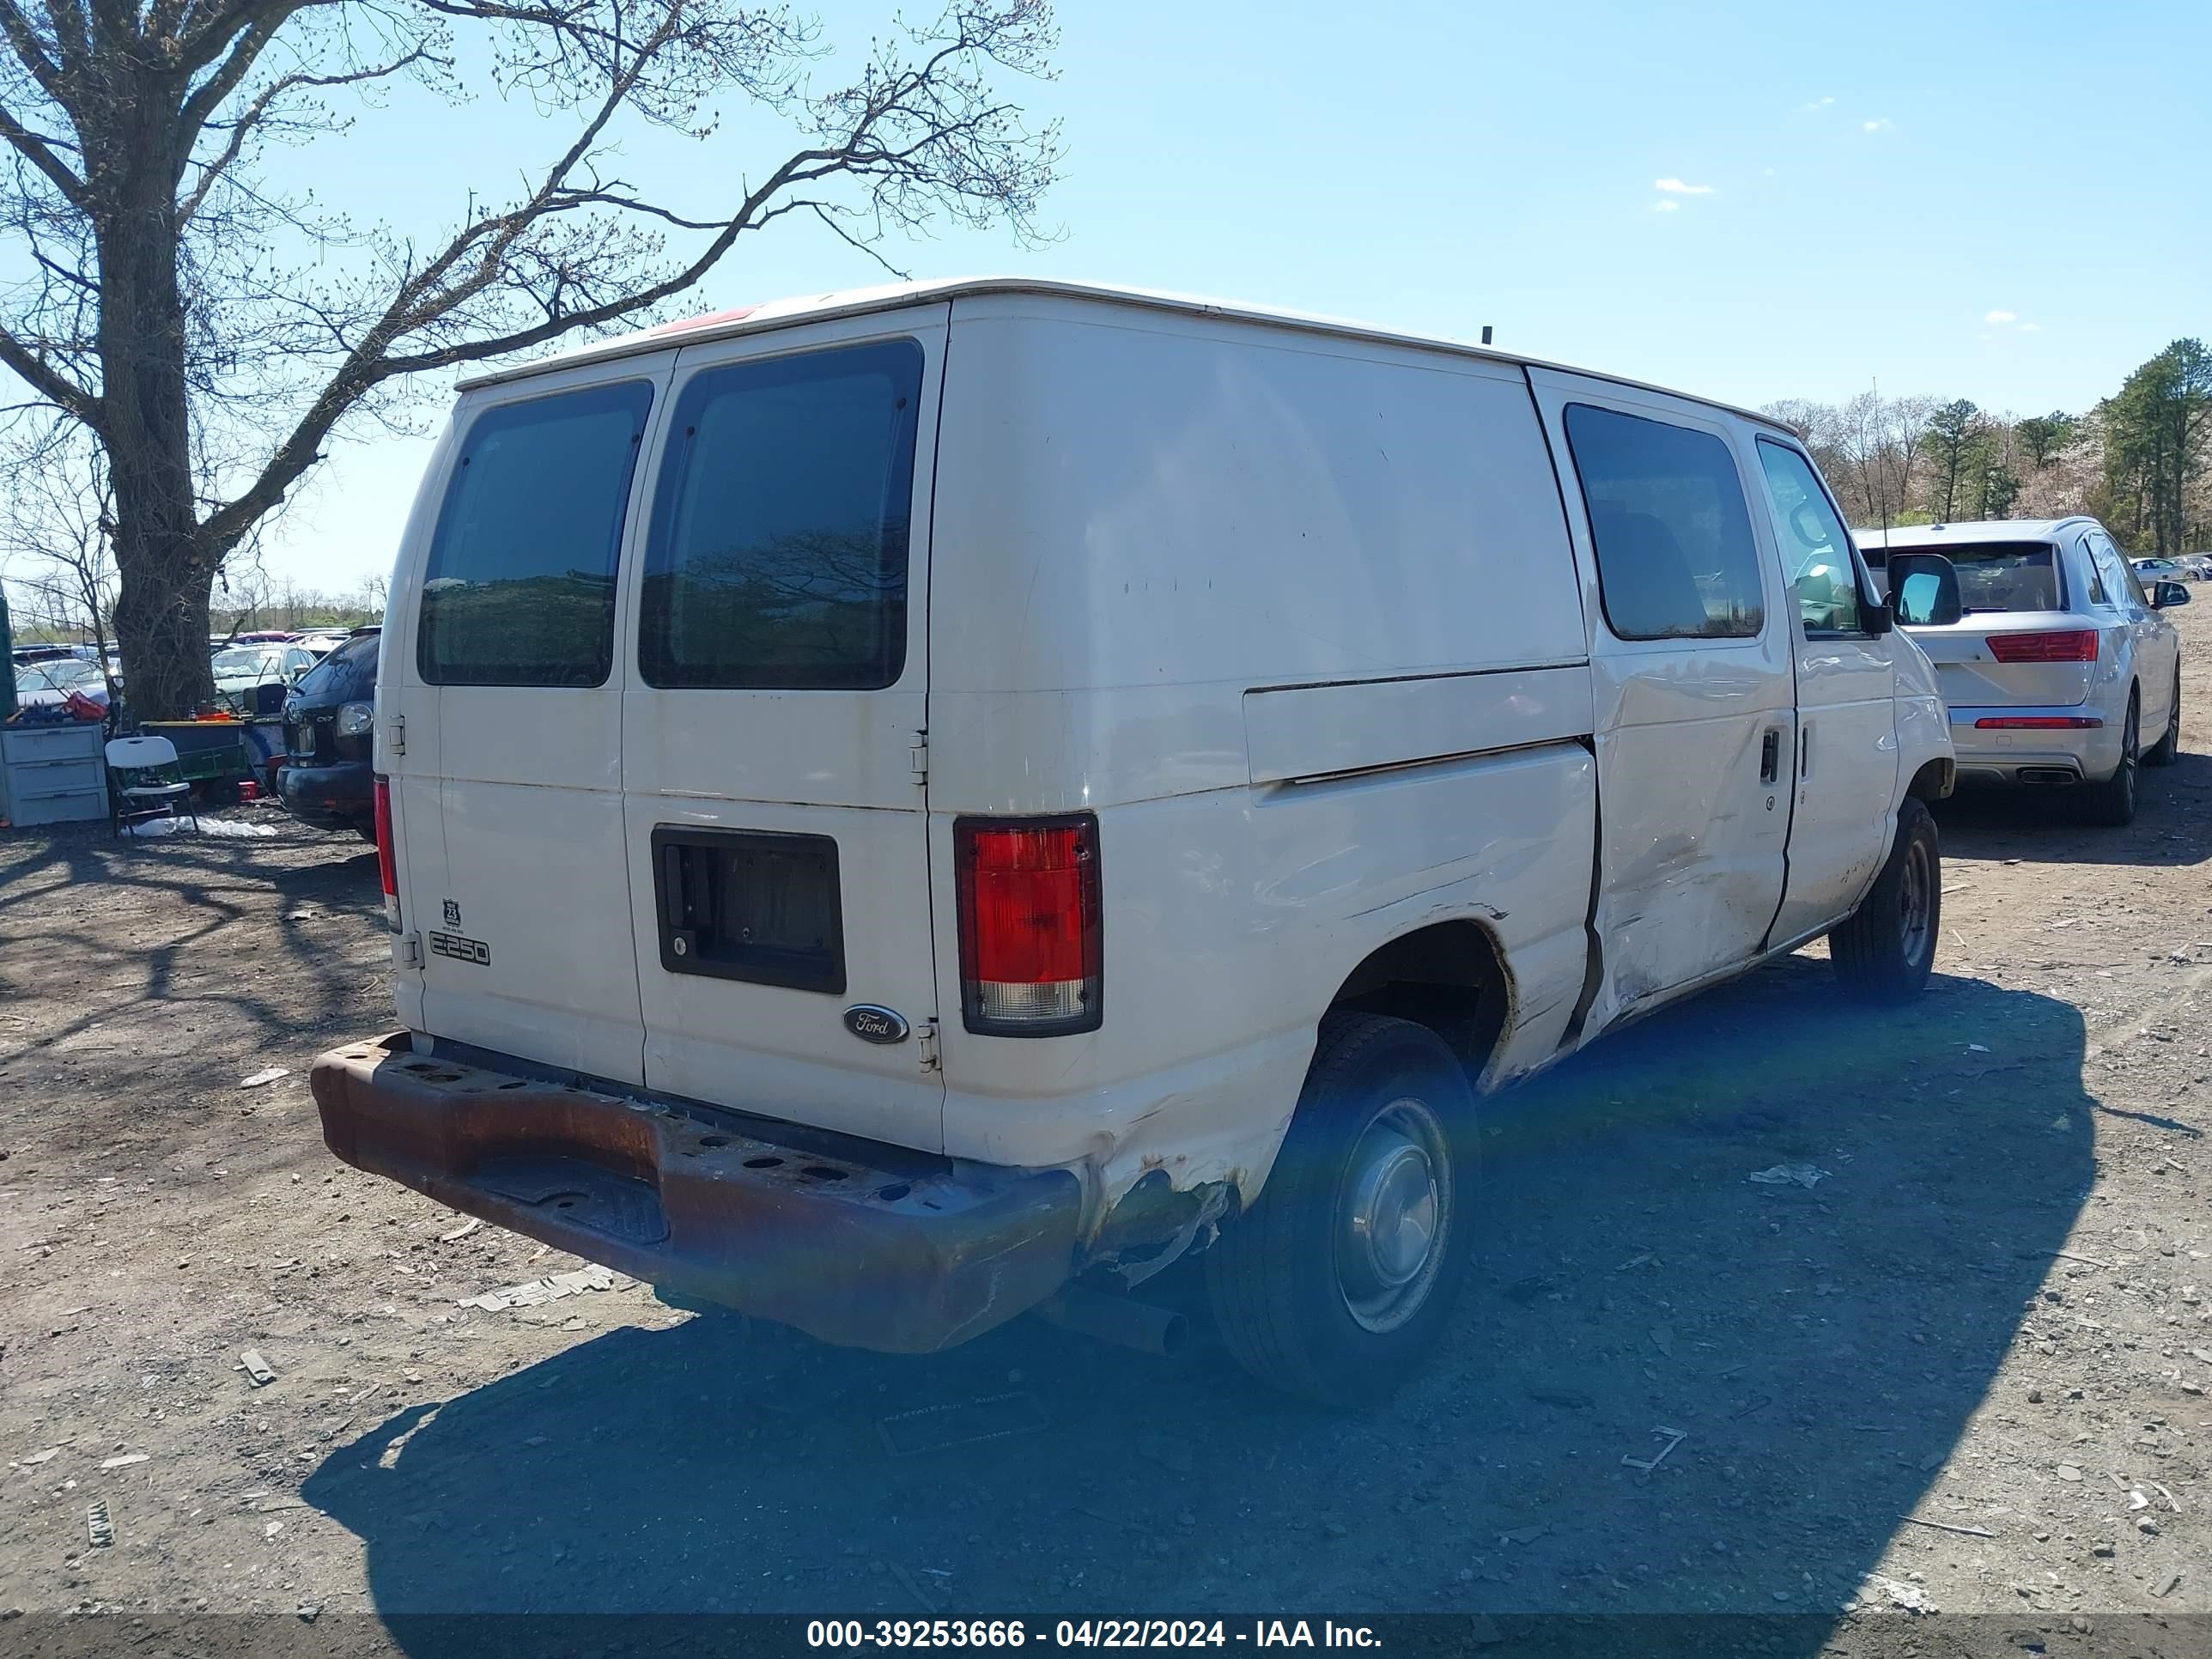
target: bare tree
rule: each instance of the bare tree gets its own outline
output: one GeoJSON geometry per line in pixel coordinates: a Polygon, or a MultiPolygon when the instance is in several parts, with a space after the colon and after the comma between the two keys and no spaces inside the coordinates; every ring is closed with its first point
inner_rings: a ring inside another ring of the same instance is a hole
{"type": "Polygon", "coordinates": [[[9,478],[4,515],[0,515],[0,555],[22,617],[59,635],[80,635],[99,650],[104,660],[112,641],[118,581],[112,546],[112,505],[104,454],[81,428],[41,422],[19,422],[8,434],[12,441],[0,461],[9,478]]]}
{"type": "Polygon", "coordinates": [[[142,714],[186,714],[211,691],[204,647],[215,579],[349,424],[392,419],[409,376],[520,352],[636,319],[695,286],[744,235],[792,214],[808,216],[863,250],[940,216],[1028,234],[1058,157],[1054,130],[1033,131],[991,83],[994,70],[1045,75],[1054,38],[1048,0],[951,0],[936,21],[878,43],[842,85],[816,85],[825,51],[817,24],[783,8],[732,0],[0,0],[1,229],[16,256],[0,287],[0,362],[27,387],[30,403],[89,433],[102,452],[113,497],[118,626],[142,714]],[[313,200],[278,191],[258,165],[270,142],[301,144],[351,124],[343,112],[404,82],[456,99],[485,61],[495,85],[557,135],[544,165],[503,198],[468,196],[435,241],[358,228],[313,200]],[[729,98],[764,105],[797,129],[792,153],[748,179],[724,156],[658,190],[618,173],[623,134],[652,127],[709,142],[729,98]]]}

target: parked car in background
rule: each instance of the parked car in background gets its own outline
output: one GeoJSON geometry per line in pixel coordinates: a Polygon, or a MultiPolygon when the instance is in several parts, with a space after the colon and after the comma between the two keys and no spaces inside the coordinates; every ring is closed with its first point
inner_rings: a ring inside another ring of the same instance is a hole
{"type": "Polygon", "coordinates": [[[2146,583],[2160,580],[2181,580],[2185,574],[2182,565],[2176,560],[2155,557],[2145,557],[2130,560],[2130,564],[2140,580],[2146,583]]]}
{"type": "Polygon", "coordinates": [[[2136,812],[2138,762],[2156,766],[2173,760],[2180,731],[2180,647],[2177,629],[2158,612],[2188,601],[2190,592],[2176,580],[2156,580],[2148,589],[2096,520],[2080,517],[2049,521],[2008,520],[1857,532],[1858,545],[1879,577],[1894,555],[1940,550],[1958,572],[1960,616],[1931,619],[1918,594],[1890,592],[1904,629],[1936,664],[1948,703],[1960,780],[2077,787],[2085,810],[2098,822],[2124,825],[2136,812]]]}
{"type": "Polygon", "coordinates": [[[2184,578],[2191,580],[2212,580],[2212,555],[2198,553],[2182,556],[2174,562],[2179,566],[2184,578]]]}
{"type": "Polygon", "coordinates": [[[26,663],[15,669],[16,699],[21,707],[64,702],[72,693],[79,693],[105,708],[110,702],[110,684],[101,665],[68,654],[26,663]]]}
{"type": "Polygon", "coordinates": [[[294,817],[319,828],[356,832],[375,841],[372,762],[379,638],[373,629],[342,642],[305,675],[284,704],[285,759],[277,775],[279,799],[294,817]]]}
{"type": "MultiPolygon", "coordinates": [[[[1142,1342],[1175,1316],[1106,1295],[1199,1249],[1226,1346],[1258,1377],[1339,1403],[1385,1392],[1434,1345],[1476,1260],[1478,1099],[1632,1018],[1826,933],[1844,994],[1899,1003],[1925,985],[1942,893],[1930,801],[1950,790],[1953,752],[1933,670],[1881,604],[1812,459],[1787,428],[1711,402],[1496,352],[1274,313],[1046,282],[914,284],[791,302],[607,343],[470,383],[429,464],[393,579],[375,721],[381,873],[402,1032],[325,1053],[312,1074],[328,1145],[344,1160],[597,1261],[841,1342],[910,1353],[959,1344],[1028,1310],[1142,1342]]],[[[1812,992],[1789,1019],[1833,1020],[1833,999],[1812,992]]]]}
{"type": "Polygon", "coordinates": [[[210,663],[217,691],[228,696],[240,696],[264,684],[286,684],[295,683],[315,665],[316,657],[303,647],[288,643],[269,642],[233,646],[216,653],[210,663]]]}

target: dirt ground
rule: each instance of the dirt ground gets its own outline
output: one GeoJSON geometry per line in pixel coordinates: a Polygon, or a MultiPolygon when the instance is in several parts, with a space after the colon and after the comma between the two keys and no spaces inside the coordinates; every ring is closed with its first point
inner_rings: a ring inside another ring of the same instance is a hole
{"type": "Polygon", "coordinates": [[[684,1611],[1067,1615],[1480,1612],[1477,1640],[1510,1639],[1540,1613],[1783,1613],[1763,1651],[1917,1652],[1950,1613],[2015,1652],[2196,1651],[2212,1613],[2212,603],[2177,614],[2190,649],[2185,755],[2151,773],[2132,829],[2080,828],[2049,797],[1957,801],[1942,810],[1945,921],[1931,994],[1899,1015],[1850,1006],[1813,951],[1662,1015],[1490,1106],[1484,1255],[1445,1351],[1404,1395],[1371,1416],[1322,1414],[1255,1392],[1208,1342],[1172,1363],[1110,1349],[1029,1321],[927,1361],[832,1351],[783,1330],[677,1310],[630,1284],[491,1313],[458,1301],[580,1264],[341,1167],[322,1148],[304,1073],[319,1049],[390,1023],[374,853],[287,825],[274,840],[112,843],[104,830],[0,833],[0,1651],[57,1651],[71,1629],[140,1651],[164,1618],[246,1614],[345,1656],[484,1652],[436,1614],[523,1610],[550,1614],[538,1651],[586,1614],[684,1611]],[[1812,1188],[1749,1177],[1797,1164],[1826,1172],[1812,1188]],[[258,1388],[240,1364],[251,1347],[276,1375],[258,1388]],[[95,1503],[114,1542],[89,1547],[95,1503]]]}

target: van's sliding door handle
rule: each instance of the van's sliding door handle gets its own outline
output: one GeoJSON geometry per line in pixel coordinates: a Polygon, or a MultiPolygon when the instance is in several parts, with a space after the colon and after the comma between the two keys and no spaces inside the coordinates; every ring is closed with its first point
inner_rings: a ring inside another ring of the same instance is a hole
{"type": "Polygon", "coordinates": [[[1771,727],[1764,733],[1762,740],[1760,780],[1763,785],[1773,785],[1778,781],[1780,731],[1771,727]]]}

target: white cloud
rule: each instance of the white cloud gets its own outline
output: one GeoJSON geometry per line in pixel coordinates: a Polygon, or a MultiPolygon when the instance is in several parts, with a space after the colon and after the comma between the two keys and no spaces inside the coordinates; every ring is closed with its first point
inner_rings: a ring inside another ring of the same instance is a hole
{"type": "Polygon", "coordinates": [[[1656,212],[1674,212],[1680,210],[1680,204],[1678,200],[1662,198],[1654,201],[1651,204],[1652,210],[1656,212]]]}
{"type": "Polygon", "coordinates": [[[1837,101],[1832,94],[1817,99],[1799,106],[1799,112],[1814,112],[1832,106],[1837,101]]]}
{"type": "Polygon", "coordinates": [[[2028,322],[2019,325],[2019,332],[2030,332],[2039,331],[2039,325],[2033,322],[2028,322]]]}
{"type": "Polygon", "coordinates": [[[1984,323],[1992,325],[2008,325],[2017,321],[2016,314],[2008,311],[1993,308],[1985,313],[1984,323]]]}
{"type": "Polygon", "coordinates": [[[1705,196],[1716,193],[1716,187],[1707,185],[1695,185],[1687,183],[1679,178],[1668,177],[1655,180],[1653,188],[1665,194],[1678,196],[1705,196]]]}
{"type": "Polygon", "coordinates": [[[1894,124],[1889,118],[1884,117],[1867,120],[1862,123],[1863,131],[1869,133],[1893,130],[1894,124]]]}

